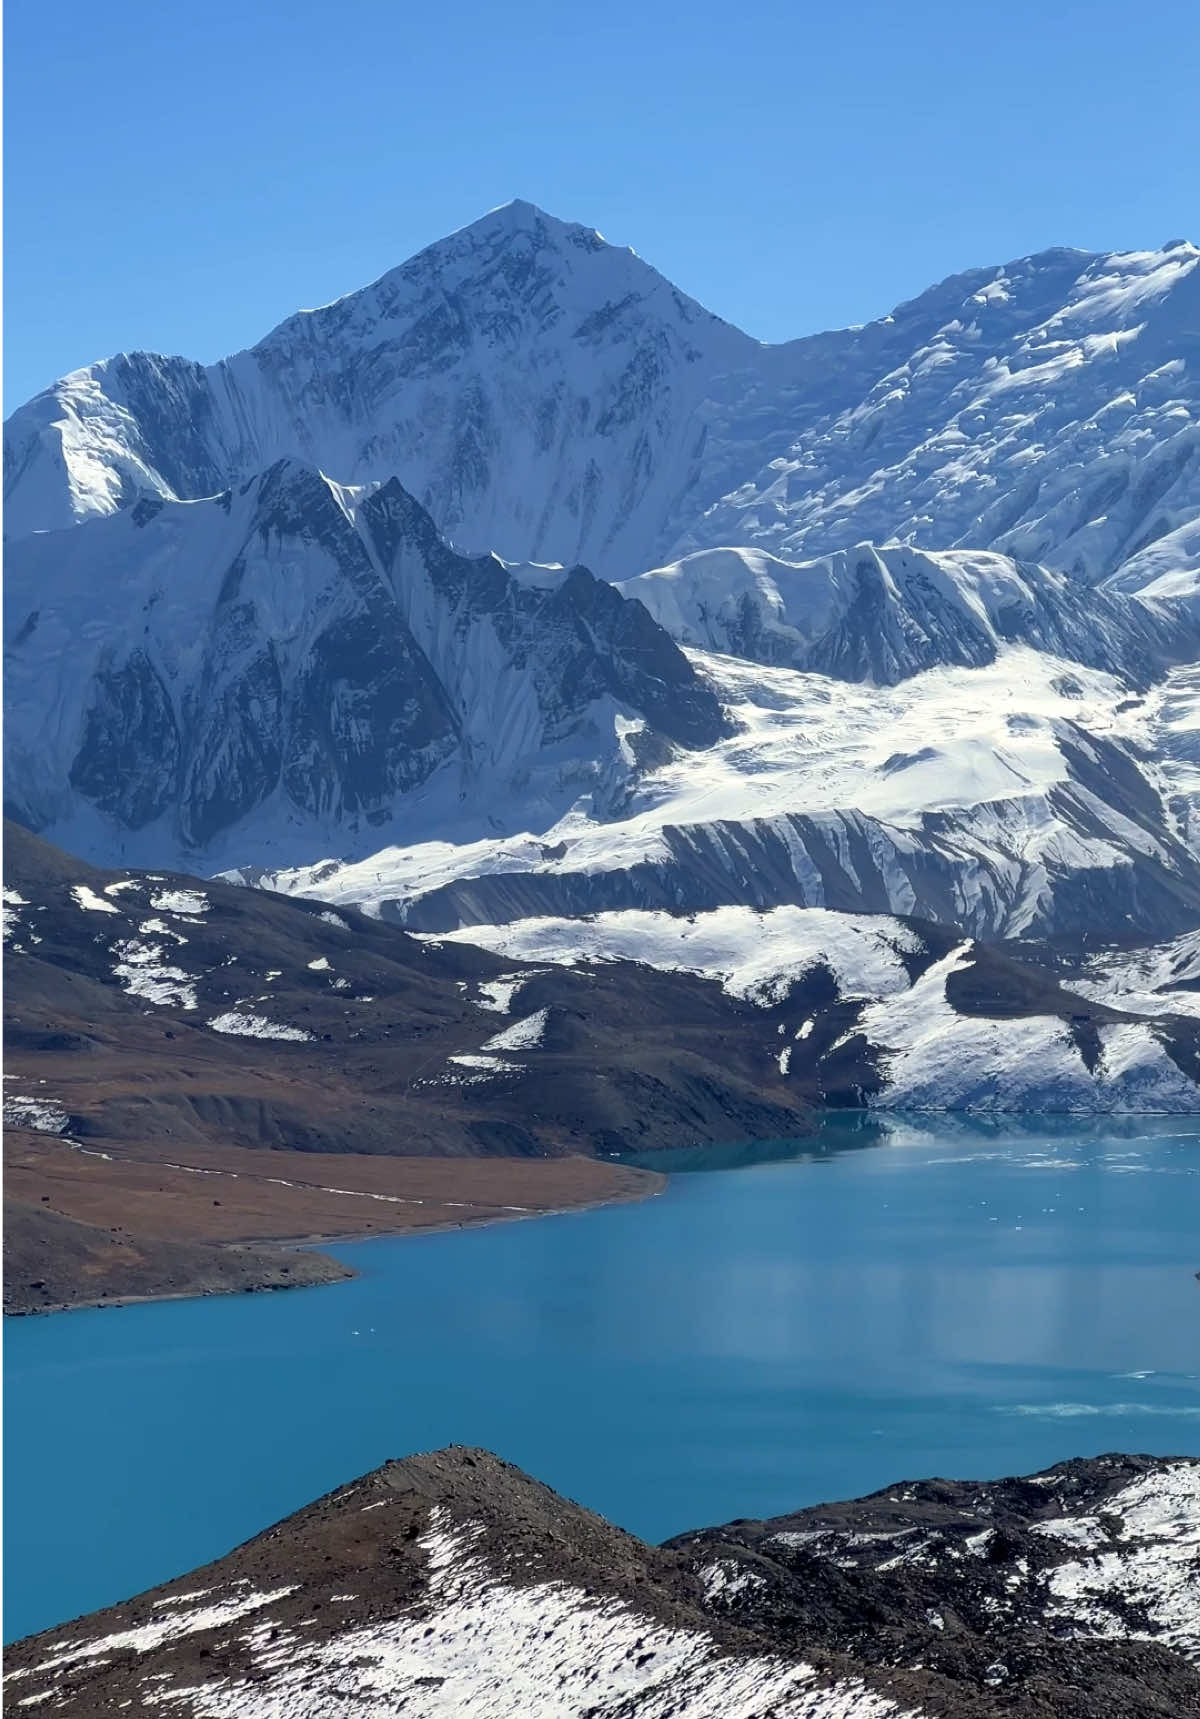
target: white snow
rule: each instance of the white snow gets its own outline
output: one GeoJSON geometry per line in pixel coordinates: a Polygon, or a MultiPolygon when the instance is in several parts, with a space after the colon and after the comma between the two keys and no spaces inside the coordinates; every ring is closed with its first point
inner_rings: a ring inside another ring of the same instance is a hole
{"type": "Polygon", "coordinates": [[[1123,747],[1153,748],[1159,706],[1130,700],[1127,687],[1114,677],[1029,648],[1009,646],[987,667],[933,669],[892,687],[875,688],[694,651],[687,653],[730,711],[736,727],[730,737],[699,751],[676,750],[659,764],[630,775],[613,803],[585,796],[550,822],[519,823],[534,807],[511,795],[489,815],[512,832],[445,838],[459,816],[437,798],[408,812],[411,843],[344,863],[332,860],[266,874],[271,889],[351,903],[377,916],[387,905],[406,913],[424,897],[455,882],[510,874],[581,880],[598,889],[611,874],[627,900],[629,874],[650,864],[723,879],[734,901],[750,887],[782,888],[806,906],[827,906],[829,874],[842,901],[864,895],[894,914],[944,914],[949,900],[963,930],[990,937],[1029,934],[1053,907],[1058,882],[1156,859],[1173,867],[1169,810],[1149,830],[1072,779],[1070,756],[1080,729],[1123,747]],[[928,900],[918,894],[923,870],[938,881],[928,900]],[[764,871],[782,866],[786,882],[774,886],[764,871]]]}
{"type": "MultiPolygon", "coordinates": [[[[1090,1071],[1066,1021],[1054,1016],[996,1017],[960,1014],[946,999],[946,981],[975,958],[966,940],[911,984],[902,956],[921,951],[920,939],[895,919],[788,907],[757,913],[747,908],[724,908],[685,917],[634,910],[598,914],[585,920],[527,919],[497,926],[475,925],[450,933],[445,940],[473,943],[514,959],[566,964],[623,959],[712,977],[729,993],[765,1007],[781,1002],[796,982],[820,963],[834,975],[840,997],[866,1003],[855,1029],[881,1050],[886,1089],[870,1102],[904,1110],[1200,1111],[1200,1091],[1168,1055],[1153,1026],[1136,1022],[1103,1024],[1098,1030],[1101,1052],[1098,1067],[1090,1071]]],[[[781,1075],[789,1073],[795,1048],[812,1033],[811,1017],[797,1029],[794,1042],[774,1052],[781,1075]]]]}
{"type": "Polygon", "coordinates": [[[479,1008],[502,1014],[509,1014],[513,1000],[533,973],[521,972],[504,978],[478,982],[475,1002],[479,1008]]]}
{"type": "Polygon", "coordinates": [[[311,1041],[312,1035],[304,1029],[271,1021],[261,1015],[240,1010],[230,1010],[209,1020],[208,1025],[213,1030],[224,1034],[265,1039],[304,1042],[311,1041]]]}
{"type": "Polygon", "coordinates": [[[768,346],[708,314],[632,252],[526,205],[491,213],[336,304],[292,316],[255,348],[201,370],[182,359],[147,360],[148,422],[138,421],[112,360],[73,373],[14,413],[6,437],[15,472],[7,527],[15,539],[114,511],[130,493],[174,495],[168,471],[209,460],[234,486],[299,448],[346,486],[398,476],[465,550],[496,549],[525,583],[551,586],[580,561],[608,578],[627,577],[697,548],[740,543],[799,560],[870,540],[996,549],[1096,578],[1185,527],[1197,510],[1196,386],[1189,343],[1197,250],[1190,244],[1104,255],[1058,249],[953,276],[867,325],[768,346]],[[381,380],[346,409],[343,378],[367,372],[381,380]],[[178,398],[193,400],[187,426],[170,427],[178,398]],[[445,304],[456,306],[452,326],[438,323],[445,304]]]}
{"type": "Polygon", "coordinates": [[[406,1719],[567,1719],[584,1711],[646,1719],[902,1719],[902,1709],[853,1678],[823,1683],[809,1665],[763,1655],[730,1655],[699,1631],[667,1628],[620,1600],[591,1597],[566,1583],[509,1584],[478,1557],[473,1530],[453,1526],[439,1509],[420,1542],[429,1560],[429,1595],[412,1613],[313,1643],[290,1631],[269,1652],[253,1651],[263,1675],[252,1681],[226,1677],[168,1693],[175,1700],[187,1699],[198,1719],[349,1719],[349,1715],[405,1713],[406,1719]]]}
{"type": "Polygon", "coordinates": [[[1170,943],[1127,952],[1115,951],[1093,957],[1085,979],[1073,982],[1073,989],[1128,1013],[1151,1015],[1176,1014],[1200,1017],[1200,931],[1186,934],[1170,943]]]}
{"type": "Polygon", "coordinates": [[[119,911],[111,902],[107,901],[86,885],[71,886],[70,893],[80,908],[87,911],[115,914],[119,911]]]}
{"type": "Polygon", "coordinates": [[[3,906],[2,910],[3,942],[8,944],[20,928],[20,916],[15,909],[31,904],[14,889],[6,886],[3,889],[3,906]]]}
{"type": "Polygon", "coordinates": [[[548,1019],[549,1011],[543,1008],[515,1023],[488,1039],[481,1048],[485,1052],[508,1051],[520,1051],[535,1048],[541,1044],[548,1019]]]}
{"type": "Polygon", "coordinates": [[[727,993],[767,1006],[781,1000],[795,982],[819,963],[831,969],[844,996],[875,997],[906,989],[909,982],[900,955],[921,948],[919,940],[908,927],[888,917],[844,914],[821,909],[782,907],[760,913],[746,907],[726,907],[681,918],[661,911],[630,910],[600,913],[583,920],[534,918],[498,925],[474,925],[446,934],[446,940],[475,944],[512,958],[573,965],[583,961],[629,960],[656,967],[686,971],[718,980],[727,993]]]}
{"type": "Polygon", "coordinates": [[[201,1632],[224,1627],[253,1612],[275,1603],[295,1591],[295,1585],[264,1592],[240,1593],[205,1606],[182,1611],[170,1599],[160,1602],[158,1609],[168,1615],[153,1618],[145,1625],[69,1644],[44,1662],[36,1670],[44,1672],[116,1652],[147,1653],[174,1640],[201,1632]]]}
{"type": "Polygon", "coordinates": [[[113,951],[119,958],[112,971],[127,993],[157,1004],[178,1006],[188,1010],[197,1008],[195,978],[185,971],[166,962],[162,945],[130,939],[114,943],[113,951]]]}
{"type": "Polygon", "coordinates": [[[208,911],[209,905],[207,898],[202,892],[189,890],[162,890],[151,897],[151,905],[156,911],[167,912],[188,917],[195,917],[208,911]]]}
{"type": "Polygon", "coordinates": [[[471,1071],[471,1078],[459,1084],[475,1084],[497,1074],[523,1072],[521,1065],[511,1063],[496,1055],[479,1053],[462,1053],[449,1056],[446,1061],[458,1068],[471,1071]]]}
{"type": "Polygon", "coordinates": [[[143,936],[165,937],[180,945],[186,944],[188,940],[186,936],[175,927],[159,917],[151,917],[141,922],[138,929],[143,936]]]}
{"type": "Polygon", "coordinates": [[[41,1096],[35,1097],[5,1094],[3,1101],[3,1120],[6,1127],[27,1129],[57,1135],[63,1133],[68,1124],[69,1118],[67,1111],[58,1101],[41,1096]]]}
{"type": "Polygon", "coordinates": [[[946,1001],[945,984],[951,974],[972,962],[969,944],[964,943],[930,968],[903,996],[892,997],[866,1008],[858,1025],[871,1041],[886,1048],[887,1106],[900,1109],[1042,1110],[1199,1110],[1200,1092],[1168,1056],[1151,1029],[1135,1023],[1106,1025],[1099,1029],[1103,1055],[1095,1074],[1090,1073],[1065,1021],[1045,1015],[1008,1019],[961,1015],[946,1001]]]}
{"type": "Polygon", "coordinates": [[[1120,1522],[1116,1536],[1107,1533],[1098,1515],[1046,1523],[1042,1532],[1079,1549],[1083,1556],[1055,1567],[1044,1580],[1053,1608],[1080,1636],[1157,1639],[1200,1659],[1200,1462],[1179,1462],[1165,1471],[1144,1476],[1103,1502],[1103,1516],[1120,1522]],[[1127,1607],[1146,1612],[1146,1628],[1130,1624],[1127,1607]]]}
{"type": "Polygon", "coordinates": [[[723,1559],[701,1567],[697,1573],[706,1599],[710,1602],[717,1600],[727,1603],[746,1593],[765,1588],[767,1580],[759,1573],[751,1570],[731,1559],[723,1559]]]}

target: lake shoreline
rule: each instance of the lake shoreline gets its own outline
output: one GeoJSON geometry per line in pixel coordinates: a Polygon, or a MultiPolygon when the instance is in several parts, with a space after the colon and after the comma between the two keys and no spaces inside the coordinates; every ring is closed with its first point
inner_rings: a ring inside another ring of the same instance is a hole
{"type": "MultiPolygon", "coordinates": [[[[120,1308],[151,1303],[210,1299],[216,1296],[262,1295],[294,1290],[324,1288],[353,1280],[361,1275],[356,1269],[320,1250],[378,1240],[408,1239],[425,1234],[440,1234],[635,1203],[656,1197],[666,1190],[669,1179],[664,1173],[633,1166],[619,1166],[626,1176],[638,1178],[599,1196],[593,1195],[542,1207],[480,1208],[465,1215],[424,1222],[399,1223],[395,1227],[316,1232],[290,1236],[248,1236],[235,1241],[207,1243],[206,1252],[237,1265],[239,1252],[252,1256],[251,1280],[177,1288],[173,1287],[24,1305],[5,1304],[4,1315],[9,1318],[31,1318],[46,1315],[120,1308]],[[277,1274],[272,1281],[256,1281],[263,1262],[276,1259],[305,1259],[306,1272],[293,1278],[291,1264],[277,1264],[277,1274]]],[[[170,1238],[157,1238],[165,1248],[172,1245],[170,1238]]]]}

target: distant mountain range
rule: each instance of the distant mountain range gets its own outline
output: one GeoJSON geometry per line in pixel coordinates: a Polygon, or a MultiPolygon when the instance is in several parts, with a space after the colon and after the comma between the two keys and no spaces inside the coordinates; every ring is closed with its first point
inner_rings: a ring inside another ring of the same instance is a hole
{"type": "Polygon", "coordinates": [[[9,1699],[75,1718],[164,1708],[187,1719],[335,1719],[371,1711],[421,1719],[671,1719],[1041,1719],[1182,1719],[1200,1706],[1200,1643],[1194,1594],[1200,1466],[1194,1461],[1111,1455],[1061,1464],[1028,1478],[986,1482],[904,1481],[863,1499],[694,1531],[656,1548],[622,1531],[484,1450],[454,1447],[392,1462],[320,1499],[210,1565],[125,1602],[14,1644],[5,1654],[9,1699]]]}
{"type": "MultiPolygon", "coordinates": [[[[1104,995],[1122,961],[1159,974],[1200,925],[1200,251],[1186,243],[1102,257],[1064,249],[956,276],[868,326],[768,348],[709,314],[632,253],[516,202],[442,241],[358,294],[290,319],[255,348],[213,366],[132,353],[70,375],[6,424],[6,805],[17,819],[94,863],[194,871],[337,901],[418,930],[522,947],[527,920],[549,921],[558,953],[595,944],[582,918],[598,914],[622,948],[638,917],[784,909],[919,920],[961,940],[1053,939],[1076,979],[1104,995]]],[[[643,958],[679,967],[676,939],[654,935],[643,958]]],[[[1177,1014],[1194,1012],[1167,976],[1177,1014]]]]}

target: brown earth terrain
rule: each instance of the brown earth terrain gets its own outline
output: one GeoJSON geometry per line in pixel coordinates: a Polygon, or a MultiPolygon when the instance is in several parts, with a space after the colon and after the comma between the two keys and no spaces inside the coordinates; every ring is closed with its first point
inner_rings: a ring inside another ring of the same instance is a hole
{"type": "MultiPolygon", "coordinates": [[[[279,1239],[385,1233],[628,1197],[637,1184],[618,1161],[692,1147],[792,1141],[814,1132],[818,1106],[862,1106],[881,1090],[880,1051],[857,1029],[865,1000],[841,996],[831,970],[817,963],[779,996],[755,1003],[726,993],[717,981],[622,960],[569,967],[515,962],[468,945],[421,938],[352,910],[208,879],[89,867],[10,822],[5,827],[5,1123],[13,1133],[5,1217],[9,1311],[149,1295],[288,1285],[344,1275],[334,1263],[271,1249],[279,1239]],[[194,1170],[222,1172],[219,1192],[194,1170]]],[[[965,1016],[1058,1015],[1087,1055],[1099,1053],[1098,1024],[1124,1017],[1065,990],[1051,952],[1024,945],[1017,956],[976,944],[971,968],[947,987],[947,1000],[965,1016]]],[[[913,980],[954,945],[956,933],[912,922],[897,949],[913,980]]],[[[1161,1024],[1180,1067],[1200,1072],[1200,1021],[1161,1024]]]]}
{"type": "Polygon", "coordinates": [[[15,1313],[179,1294],[290,1287],[335,1281],[353,1274],[340,1263],[298,1245],[344,1238],[410,1234],[520,1218],[645,1197],[665,1185],[654,1172],[578,1157],[549,1160],[402,1158],[212,1147],[189,1148],[179,1159],[160,1158],[144,1143],[120,1153],[29,1130],[9,1129],[5,1138],[6,1248],[5,1311],[15,1313]]]}
{"type": "Polygon", "coordinates": [[[594,971],[523,967],[478,950],[423,941],[354,912],[208,880],[89,868],[11,823],[5,829],[6,1311],[324,1281],[346,1275],[335,1262],[270,1246],[282,1240],[408,1232],[638,1197],[662,1182],[613,1160],[647,1147],[795,1136],[812,1130],[813,1106],[779,1077],[775,1022],[706,981],[622,964],[594,971]],[[533,1020],[530,1044],[487,1051],[494,1036],[533,1020]]]}

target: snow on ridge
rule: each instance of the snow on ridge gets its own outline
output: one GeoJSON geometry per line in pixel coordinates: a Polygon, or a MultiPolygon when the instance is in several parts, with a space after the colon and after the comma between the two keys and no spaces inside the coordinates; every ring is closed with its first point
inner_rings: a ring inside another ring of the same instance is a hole
{"type": "MultiPolygon", "coordinates": [[[[662,911],[618,910],[581,919],[532,918],[499,925],[474,925],[446,934],[443,940],[474,944],[510,958],[567,965],[623,959],[712,978],[729,994],[766,1008],[782,1002],[796,982],[820,963],[834,975],[840,996],[864,1005],[853,1030],[876,1048],[885,1086],[870,1102],[891,1109],[998,1111],[1038,1109],[1087,1113],[1103,1110],[1190,1112],[1200,1111],[1200,1090],[1170,1057],[1152,1023],[1133,1021],[1099,1025],[1100,1061],[1090,1070],[1066,1020],[1054,1015],[998,1017],[959,1013],[946,997],[947,980],[975,960],[970,940],[964,940],[911,983],[903,956],[922,952],[921,939],[898,919],[785,906],[763,912],[731,906],[682,918],[662,911]]],[[[813,1030],[811,1017],[796,1029],[792,1041],[771,1051],[782,1076],[791,1074],[813,1030]]]]}
{"type": "Polygon", "coordinates": [[[16,889],[6,886],[3,889],[2,923],[4,944],[8,944],[21,928],[21,921],[18,909],[31,904],[16,889]]]}
{"type": "Polygon", "coordinates": [[[900,955],[920,950],[920,940],[902,922],[883,916],[845,914],[821,908],[778,907],[761,913],[748,907],[724,907],[682,918],[660,910],[614,910],[581,920],[534,918],[497,925],[473,925],[445,934],[445,940],[475,944],[506,956],[569,965],[587,961],[628,960],[716,979],[727,993],[766,1006],[781,1000],[795,980],[818,964],[830,967],[844,995],[874,997],[908,989],[908,977],[900,955]]]}
{"type": "Polygon", "coordinates": [[[448,1064],[469,1071],[468,1079],[458,1081],[462,1084],[476,1084],[498,1074],[525,1072],[520,1065],[506,1061],[500,1056],[485,1052],[452,1054],[446,1058],[448,1064]]]}
{"type": "Polygon", "coordinates": [[[1066,1021],[1051,1014],[1004,1018],[960,1014],[946,998],[946,980],[973,962],[970,943],[965,941],[922,974],[905,994],[884,999],[865,1009],[856,1028],[882,1049],[886,1089],[875,1102],[899,1109],[998,1111],[1031,1110],[1095,1112],[1109,1110],[1192,1112],[1200,1110],[1200,1090],[1171,1059],[1149,1024],[1110,1022],[1097,1028],[1102,1053],[1096,1070],[1090,1071],[1066,1021]]]}
{"type": "Polygon", "coordinates": [[[670,1628],[623,1600],[593,1596],[563,1581],[511,1584],[479,1555],[477,1528],[455,1525],[439,1505],[419,1541],[428,1561],[428,1593],[414,1611],[313,1642],[290,1629],[279,1642],[254,1637],[249,1646],[259,1674],[253,1681],[228,1676],[187,1689],[197,1719],[348,1719],[365,1711],[403,1712],[412,1719],[495,1719],[508,1713],[526,1719],[555,1719],[585,1710],[628,1713],[632,1719],[727,1719],[769,1712],[779,1719],[919,1719],[919,1713],[869,1689],[856,1677],[824,1683],[809,1664],[761,1654],[730,1655],[698,1628],[670,1628]]]}
{"type": "Polygon", "coordinates": [[[1173,1014],[1200,1016],[1200,932],[1190,932],[1168,943],[1130,951],[1115,950],[1094,956],[1088,965],[1084,979],[1073,981],[1073,988],[1088,997],[1133,1014],[1154,1015],[1173,1014]]]}
{"type": "MultiPolygon", "coordinates": [[[[552,822],[537,822],[540,804],[514,801],[465,825],[440,801],[412,811],[410,840],[365,857],[272,871],[264,879],[270,888],[398,916],[420,927],[420,904],[429,896],[457,889],[471,900],[463,919],[508,919],[502,887],[491,911],[490,879],[504,876],[546,878],[551,901],[571,881],[601,909],[611,876],[616,898],[629,901],[628,873],[645,865],[679,874],[683,906],[693,882],[707,908],[715,880],[727,875],[731,901],[743,891],[747,863],[787,864],[786,897],[822,908],[833,888],[849,906],[856,895],[894,914],[944,918],[949,898],[964,929],[980,937],[1034,934],[1053,920],[1060,879],[1140,864],[1155,848],[1155,837],[1092,792],[1076,816],[1073,752],[1080,729],[1106,743],[1145,751],[1157,707],[1132,699],[1117,677],[1016,645],[982,668],[934,668],[894,687],[876,688],[693,650],[684,651],[733,716],[733,732],[716,744],[633,768],[613,806],[584,795],[552,822]]],[[[445,923],[454,923],[457,904],[447,904],[445,923]]],[[[1170,828],[1164,808],[1160,848],[1170,828]]],[[[1094,783],[1104,779],[1093,758],[1094,783]]]]}
{"type": "Polygon", "coordinates": [[[207,367],[133,352],[74,372],[14,412],[7,427],[10,458],[23,477],[9,500],[14,538],[117,510],[132,492],[172,496],[184,468],[208,494],[242,482],[300,444],[344,486],[370,485],[397,473],[469,550],[494,549],[516,562],[583,564],[616,579],[713,543],[748,543],[802,559],[864,538],[1000,548],[1099,578],[1139,545],[1197,512],[1194,377],[1189,362],[1191,245],[1101,255],[1060,248],[951,277],[868,324],[773,346],[755,341],[696,304],[629,250],[606,244],[596,233],[523,207],[485,216],[335,304],[288,318],[254,348],[207,367]],[[594,471],[603,476],[594,507],[577,504],[594,471]],[[382,392],[356,380],[390,373],[382,392]],[[196,402],[183,423],[179,399],[196,402]]]}

